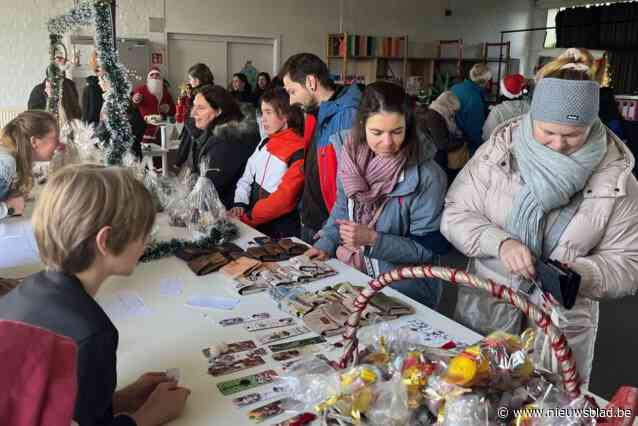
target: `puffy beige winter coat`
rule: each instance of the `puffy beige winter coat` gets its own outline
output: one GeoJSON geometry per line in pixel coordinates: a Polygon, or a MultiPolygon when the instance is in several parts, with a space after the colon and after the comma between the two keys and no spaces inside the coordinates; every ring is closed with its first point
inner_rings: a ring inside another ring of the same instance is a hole
{"type": "MultiPolygon", "coordinates": [[[[581,286],[575,306],[571,310],[559,309],[566,320],[559,322],[574,353],[581,379],[586,386],[589,382],[599,315],[598,299],[622,297],[636,293],[638,286],[638,182],[632,174],[634,158],[628,149],[611,131],[607,130],[608,149],[605,157],[589,179],[583,192],[583,199],[575,215],[566,228],[550,257],[563,262],[574,262],[573,269],[581,275],[581,286]]],[[[506,285],[514,284],[518,280],[506,271],[499,258],[499,249],[502,242],[512,237],[503,229],[515,197],[523,185],[512,150],[512,130],[519,125],[520,117],[498,126],[489,140],[483,144],[452,184],[447,195],[440,231],[456,248],[471,259],[470,272],[506,285]]],[[[455,317],[460,322],[484,334],[500,328],[514,333],[521,331],[521,315],[509,305],[470,289],[460,288],[455,317]]],[[[558,215],[558,209],[548,215],[546,228],[550,229],[558,215]]],[[[537,342],[535,353],[539,356],[541,342],[537,342]]]]}

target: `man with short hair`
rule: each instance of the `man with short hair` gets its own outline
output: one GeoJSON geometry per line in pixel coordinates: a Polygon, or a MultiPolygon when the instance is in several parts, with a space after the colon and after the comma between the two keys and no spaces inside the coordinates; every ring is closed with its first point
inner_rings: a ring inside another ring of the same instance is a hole
{"type": "Polygon", "coordinates": [[[308,243],[312,243],[317,233],[328,218],[336,199],[337,185],[337,165],[342,145],[349,135],[362,93],[356,84],[349,86],[336,86],[331,79],[327,65],[316,55],[308,53],[301,53],[292,56],[287,60],[280,74],[283,78],[284,87],[289,94],[291,104],[300,104],[307,114],[304,138],[306,142],[306,156],[304,166],[305,183],[301,201],[301,238],[308,243]]]}
{"type": "MultiPolygon", "coordinates": [[[[133,103],[137,105],[141,115],[145,118],[150,115],[157,115],[161,114],[170,116],[175,115],[176,108],[168,88],[164,83],[160,70],[156,67],[151,67],[148,72],[146,84],[137,86],[134,90],[132,99],[133,103]]],[[[155,126],[147,122],[143,142],[148,143],[152,142],[159,143],[156,139],[156,134],[157,130],[155,126]]]]}

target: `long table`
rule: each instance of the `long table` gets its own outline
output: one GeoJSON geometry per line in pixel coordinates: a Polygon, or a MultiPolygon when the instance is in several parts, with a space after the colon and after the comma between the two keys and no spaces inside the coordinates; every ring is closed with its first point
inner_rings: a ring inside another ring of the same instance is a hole
{"type": "MultiPolygon", "coordinates": [[[[104,283],[97,296],[97,300],[107,310],[122,292],[131,291],[140,296],[145,306],[145,311],[130,315],[113,315],[112,320],[119,331],[118,368],[118,382],[120,387],[132,382],[141,374],[148,371],[163,371],[169,368],[181,368],[181,383],[192,391],[182,417],[170,424],[175,426],[234,425],[253,425],[246,414],[250,409],[237,409],[232,405],[231,398],[252,392],[248,391],[229,397],[223,396],[216,387],[217,383],[272,368],[281,374],[281,367],[268,356],[264,357],[267,365],[216,378],[207,374],[207,362],[200,350],[214,343],[256,339],[254,334],[244,330],[241,326],[220,327],[218,321],[228,317],[243,316],[268,311],[272,318],[290,316],[278,309],[275,303],[267,293],[239,296],[236,292],[232,281],[220,272],[200,277],[194,275],[184,262],[172,256],[156,261],[139,265],[131,277],[114,277],[104,283]],[[215,296],[240,299],[239,303],[232,311],[220,310],[202,310],[185,307],[185,301],[192,296],[215,296]],[[183,284],[181,295],[162,295],[160,283],[164,280],[178,281],[183,284]]],[[[481,336],[437,312],[417,303],[390,288],[385,288],[384,293],[405,301],[415,308],[414,317],[421,319],[459,341],[470,343],[480,340],[481,336]]],[[[328,262],[339,274],[304,286],[313,291],[345,281],[360,285],[367,284],[369,277],[335,259],[328,262]]],[[[6,243],[6,236],[29,229],[26,219],[11,219],[1,224],[6,226],[0,229],[0,261],[10,248],[6,243]]],[[[14,268],[3,268],[0,262],[0,276],[22,276],[41,268],[36,257],[14,268]]],[[[167,216],[158,215],[158,238],[166,239],[183,235],[183,229],[168,226],[167,216]]],[[[245,248],[249,241],[263,234],[237,221],[240,231],[240,237],[234,242],[245,248]]],[[[273,425],[293,415],[287,413],[264,423],[273,425]]],[[[336,359],[342,349],[333,349],[326,356],[336,359]]],[[[330,342],[338,341],[340,337],[333,337],[330,342]]],[[[33,243],[23,243],[27,249],[33,243]]]]}

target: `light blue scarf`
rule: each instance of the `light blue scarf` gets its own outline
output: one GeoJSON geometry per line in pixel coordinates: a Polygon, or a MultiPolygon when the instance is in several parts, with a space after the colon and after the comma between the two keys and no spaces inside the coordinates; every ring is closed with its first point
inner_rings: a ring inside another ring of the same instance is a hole
{"type": "MultiPolygon", "coordinates": [[[[533,136],[533,127],[531,115],[526,114],[513,135],[513,150],[524,184],[521,190],[514,199],[514,205],[508,216],[505,228],[508,232],[516,236],[538,257],[549,254],[543,252],[546,216],[553,210],[568,205],[573,196],[582,190],[595,169],[599,165],[606,153],[607,147],[606,128],[597,117],[592,124],[587,141],[576,153],[567,156],[538,143],[533,136]]],[[[571,217],[567,218],[568,223],[577,209],[574,209],[571,217]]]]}

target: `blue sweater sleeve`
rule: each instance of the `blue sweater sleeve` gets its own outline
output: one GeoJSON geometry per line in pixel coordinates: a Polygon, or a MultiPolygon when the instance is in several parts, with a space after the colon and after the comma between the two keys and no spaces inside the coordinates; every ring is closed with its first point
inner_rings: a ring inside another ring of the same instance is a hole
{"type": "Polygon", "coordinates": [[[321,237],[314,245],[314,247],[328,253],[332,256],[336,254],[337,247],[341,244],[341,240],[339,230],[339,225],[335,222],[338,220],[349,219],[348,208],[348,200],[345,194],[341,181],[338,178],[337,183],[337,197],[331,213],[329,217],[321,231],[321,237]]]}

